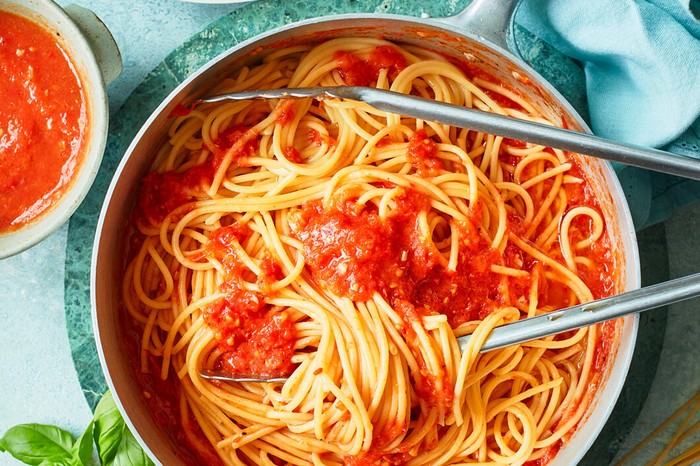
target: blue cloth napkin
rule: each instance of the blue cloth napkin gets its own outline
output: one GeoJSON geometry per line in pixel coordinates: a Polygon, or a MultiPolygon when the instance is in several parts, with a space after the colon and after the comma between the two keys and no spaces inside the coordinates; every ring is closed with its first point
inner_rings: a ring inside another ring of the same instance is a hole
{"type": "MultiPolygon", "coordinates": [[[[582,65],[586,78],[586,90],[592,131],[600,136],[643,146],[656,147],[700,158],[700,22],[694,15],[697,5],[685,0],[523,0],[516,20],[526,29],[582,65]]],[[[637,229],[665,220],[675,208],[700,198],[700,183],[626,166],[615,166],[631,209],[637,229]]]]}

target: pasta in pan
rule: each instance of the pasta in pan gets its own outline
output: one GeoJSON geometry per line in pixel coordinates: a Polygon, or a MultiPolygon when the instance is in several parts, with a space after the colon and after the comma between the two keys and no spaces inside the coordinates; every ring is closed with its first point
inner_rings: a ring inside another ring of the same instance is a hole
{"type": "MultiPolygon", "coordinates": [[[[230,464],[547,464],[584,416],[614,348],[615,322],[485,353],[479,349],[494,326],[613,294],[615,259],[600,208],[576,159],[563,151],[379,111],[363,103],[330,99],[286,99],[203,104],[175,112],[168,136],[142,185],[134,217],[135,232],[123,288],[124,305],[140,338],[140,372],[153,375],[143,387],[146,397],[160,400],[165,381],[177,406],[179,431],[200,462],[230,464]],[[287,378],[279,383],[221,382],[201,378],[203,369],[238,376],[287,378]],[[456,337],[472,334],[463,352],[456,337]]],[[[376,39],[350,37],[273,50],[259,63],[223,80],[214,93],[270,88],[348,85],[368,85],[550,124],[528,101],[459,61],[416,47],[376,39]]]]}

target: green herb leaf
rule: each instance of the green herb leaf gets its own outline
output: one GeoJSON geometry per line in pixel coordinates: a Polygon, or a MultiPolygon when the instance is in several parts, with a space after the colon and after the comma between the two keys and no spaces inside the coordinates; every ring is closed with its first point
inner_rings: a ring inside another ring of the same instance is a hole
{"type": "Polygon", "coordinates": [[[97,406],[93,418],[82,435],[76,442],[68,431],[53,426],[38,424],[26,424],[15,426],[8,430],[0,440],[0,452],[7,452],[26,464],[37,466],[87,466],[91,462],[93,450],[93,440],[97,447],[102,466],[154,466],[154,464],[142,449],[133,435],[128,429],[109,390],[103,396],[97,406]]]}
{"type": "Polygon", "coordinates": [[[75,464],[70,460],[66,459],[58,462],[51,460],[45,460],[38,465],[40,466],[75,466],[75,464]]]}
{"type": "Polygon", "coordinates": [[[91,420],[86,429],[78,440],[73,445],[71,452],[73,464],[80,466],[88,466],[91,460],[94,447],[93,440],[94,420],[91,420]]]}
{"type": "Polygon", "coordinates": [[[102,466],[150,466],[154,464],[141,448],[137,441],[126,425],[109,390],[102,397],[95,410],[94,416],[95,426],[93,435],[96,443],[102,466]]]}
{"type": "Polygon", "coordinates": [[[67,464],[71,457],[71,451],[74,441],[72,435],[66,431],[54,426],[39,424],[22,424],[10,428],[0,440],[0,450],[8,452],[17,459],[29,465],[52,464],[67,464]]]}
{"type": "Polygon", "coordinates": [[[142,449],[133,435],[128,429],[124,429],[124,434],[120,443],[113,461],[112,462],[103,466],[154,466],[154,464],[142,449]]]}
{"type": "Polygon", "coordinates": [[[118,409],[111,394],[108,390],[99,401],[94,413],[94,439],[97,446],[99,456],[102,464],[106,465],[110,463],[116,455],[124,433],[126,430],[125,423],[118,409]]]}

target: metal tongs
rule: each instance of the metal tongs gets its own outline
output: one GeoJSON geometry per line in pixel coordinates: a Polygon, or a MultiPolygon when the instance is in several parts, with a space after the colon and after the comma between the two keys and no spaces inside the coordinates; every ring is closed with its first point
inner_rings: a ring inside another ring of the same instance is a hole
{"type": "MultiPolygon", "coordinates": [[[[479,351],[486,352],[564,332],[622,317],[635,313],[650,310],[700,296],[700,272],[688,276],[670,280],[659,284],[649,286],[636,290],[597,300],[506,324],[495,328],[479,351]]],[[[285,378],[266,379],[251,377],[235,377],[211,371],[204,371],[199,374],[205,378],[233,382],[285,382],[285,378]]],[[[462,351],[466,350],[471,335],[467,335],[457,338],[462,351]]]]}
{"type": "MultiPolygon", "coordinates": [[[[195,101],[193,105],[235,100],[301,98],[332,98],[362,101],[379,110],[470,129],[579,153],[611,161],[696,180],[700,180],[700,161],[659,150],[612,141],[589,134],[472,109],[380,89],[352,86],[289,88],[269,90],[258,90],[213,96],[195,101]]],[[[506,324],[494,329],[479,351],[485,352],[533,340],[641,312],[700,296],[700,272],[647,287],[506,324]]],[[[203,371],[199,374],[204,378],[233,382],[284,382],[286,378],[235,377],[211,371],[203,371]]],[[[462,350],[467,348],[470,335],[457,338],[462,350]]]]}
{"type": "Polygon", "coordinates": [[[391,91],[359,86],[338,86],[334,87],[286,88],[268,90],[256,90],[212,96],[194,101],[193,104],[260,99],[309,98],[354,100],[364,102],[379,110],[420,119],[483,132],[578,153],[611,161],[700,181],[700,161],[660,150],[613,141],[590,134],[487,112],[391,91]]]}

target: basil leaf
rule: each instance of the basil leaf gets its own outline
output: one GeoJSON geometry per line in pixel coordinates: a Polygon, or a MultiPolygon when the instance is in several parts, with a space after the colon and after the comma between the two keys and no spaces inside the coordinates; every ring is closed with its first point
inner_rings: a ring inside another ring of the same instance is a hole
{"type": "Polygon", "coordinates": [[[104,466],[155,466],[154,464],[142,449],[133,435],[128,429],[124,429],[124,434],[117,450],[116,454],[112,463],[105,464],[104,466]]]}
{"type": "Polygon", "coordinates": [[[71,457],[71,451],[74,441],[72,435],[66,431],[54,426],[39,424],[22,424],[10,428],[0,440],[0,450],[8,452],[17,459],[29,465],[52,464],[67,464],[71,457]]]}
{"type": "Polygon", "coordinates": [[[114,459],[126,428],[125,423],[118,409],[111,394],[108,390],[99,401],[94,413],[94,439],[102,465],[108,464],[114,459]]]}
{"type": "Polygon", "coordinates": [[[38,465],[41,466],[77,466],[77,463],[70,459],[63,459],[65,460],[57,461],[59,462],[52,460],[45,460],[38,465]]]}
{"type": "Polygon", "coordinates": [[[78,440],[73,445],[71,451],[73,462],[72,463],[79,466],[88,466],[91,460],[94,447],[93,440],[94,420],[91,420],[86,429],[78,440]]]}

